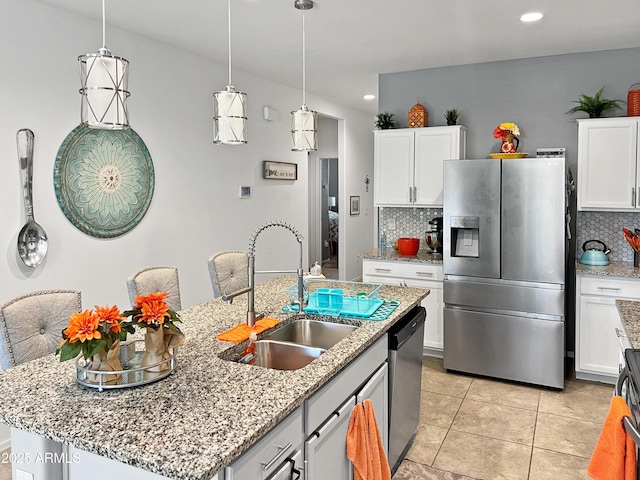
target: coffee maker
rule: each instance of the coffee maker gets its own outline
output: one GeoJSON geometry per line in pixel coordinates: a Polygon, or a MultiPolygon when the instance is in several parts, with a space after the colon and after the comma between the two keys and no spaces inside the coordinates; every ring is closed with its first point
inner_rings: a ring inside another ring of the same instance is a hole
{"type": "Polygon", "coordinates": [[[432,253],[437,253],[441,254],[443,251],[443,217],[436,217],[428,221],[429,230],[425,231],[425,238],[426,242],[432,253]]]}

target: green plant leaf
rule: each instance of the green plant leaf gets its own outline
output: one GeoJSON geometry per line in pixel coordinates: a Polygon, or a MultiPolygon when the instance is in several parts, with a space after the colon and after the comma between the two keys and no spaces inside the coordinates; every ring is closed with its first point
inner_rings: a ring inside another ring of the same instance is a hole
{"type": "Polygon", "coordinates": [[[59,349],[60,355],[60,360],[61,362],[69,360],[74,358],[78,356],[82,347],[82,343],[78,342],[72,344],[67,342],[64,346],[59,349]]]}

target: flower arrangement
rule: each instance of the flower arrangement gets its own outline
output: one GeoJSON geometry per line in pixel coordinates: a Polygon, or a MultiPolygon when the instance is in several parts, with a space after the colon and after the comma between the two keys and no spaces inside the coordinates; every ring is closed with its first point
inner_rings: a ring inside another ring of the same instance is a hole
{"type": "Polygon", "coordinates": [[[520,136],[520,131],[518,127],[515,123],[508,122],[506,123],[502,123],[494,129],[493,134],[494,138],[501,138],[503,139],[507,137],[507,135],[512,135],[516,137],[520,136]]]}
{"type": "Polygon", "coordinates": [[[132,318],[131,324],[138,327],[149,328],[156,330],[161,327],[167,328],[177,333],[182,333],[176,323],[181,322],[181,320],[177,313],[169,307],[165,300],[170,296],[165,292],[157,292],[146,295],[140,295],[135,298],[133,309],[124,312],[123,316],[132,318]]]}
{"type": "Polygon", "coordinates": [[[71,315],[67,328],[62,331],[62,340],[55,354],[60,354],[60,361],[65,361],[77,357],[81,352],[85,359],[111,349],[114,343],[119,340],[124,341],[129,333],[134,333],[134,327],[126,321],[116,306],[110,306],[101,307],[95,306],[95,310],[86,310],[71,315]]]}
{"type": "Polygon", "coordinates": [[[632,231],[625,228],[622,228],[625,238],[632,248],[633,248],[634,252],[640,252],[640,236],[637,235],[638,230],[632,231]]]}

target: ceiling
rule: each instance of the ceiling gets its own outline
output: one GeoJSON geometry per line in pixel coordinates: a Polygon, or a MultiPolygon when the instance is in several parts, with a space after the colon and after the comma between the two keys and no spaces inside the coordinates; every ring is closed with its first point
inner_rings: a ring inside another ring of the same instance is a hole
{"type": "MultiPolygon", "coordinates": [[[[306,34],[307,92],[373,114],[377,113],[377,100],[367,101],[362,98],[367,93],[378,94],[378,74],[493,61],[640,46],[640,10],[636,0],[518,0],[509,2],[478,0],[316,0],[314,8],[305,12],[306,34]],[[546,16],[539,22],[525,25],[519,21],[520,14],[535,10],[546,16]]],[[[294,9],[294,0],[232,0],[232,65],[234,70],[241,70],[298,89],[302,86],[302,11],[294,9]]],[[[106,0],[107,23],[155,40],[204,56],[226,66],[228,62],[227,1],[221,0],[106,0]]],[[[101,0],[35,0],[43,3],[101,21],[101,0]]],[[[223,89],[225,85],[212,85],[212,91],[223,89]]],[[[113,51],[115,55],[127,56],[127,52],[113,51]]],[[[97,40],[101,43],[101,31],[97,31],[97,40]]],[[[111,36],[107,26],[107,46],[111,36]]]]}

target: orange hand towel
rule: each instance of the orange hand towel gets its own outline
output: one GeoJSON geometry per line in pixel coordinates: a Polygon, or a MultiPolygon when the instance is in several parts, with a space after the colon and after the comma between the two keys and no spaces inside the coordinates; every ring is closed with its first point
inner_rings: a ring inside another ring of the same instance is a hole
{"type": "Polygon", "coordinates": [[[269,318],[264,318],[257,321],[252,329],[243,323],[236,326],[231,329],[217,335],[216,338],[219,340],[237,343],[248,339],[251,332],[252,331],[259,333],[272,327],[279,323],[279,319],[269,318]]]}
{"type": "Polygon", "coordinates": [[[626,416],[631,417],[631,413],[623,398],[615,395],[611,400],[609,412],[606,418],[587,470],[588,475],[596,480],[636,480],[636,448],[632,438],[625,432],[622,419],[626,416]]]}
{"type": "Polygon", "coordinates": [[[361,404],[357,404],[352,411],[347,434],[347,456],[354,466],[354,480],[391,480],[391,474],[390,469],[376,420],[372,402],[367,399],[361,404]]]}

